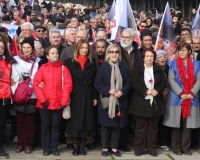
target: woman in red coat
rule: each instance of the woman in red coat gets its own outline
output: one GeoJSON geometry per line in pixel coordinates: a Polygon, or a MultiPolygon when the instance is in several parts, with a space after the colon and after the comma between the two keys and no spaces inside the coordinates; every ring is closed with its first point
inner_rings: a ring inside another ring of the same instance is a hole
{"type": "Polygon", "coordinates": [[[0,41],[0,156],[6,156],[6,154],[3,148],[3,144],[5,137],[6,119],[7,112],[9,108],[8,106],[11,104],[11,95],[10,82],[11,84],[10,78],[11,72],[12,58],[9,54],[6,47],[5,43],[1,40],[0,41]]]}
{"type": "Polygon", "coordinates": [[[38,100],[36,105],[39,109],[41,120],[41,142],[43,150],[43,155],[48,155],[52,152],[53,155],[58,156],[59,154],[57,148],[59,136],[60,129],[60,125],[61,121],[63,108],[68,106],[70,94],[72,91],[72,80],[71,75],[67,67],[63,66],[61,62],[58,59],[58,49],[54,46],[50,46],[46,51],[46,55],[49,61],[45,64],[41,66],[41,67],[36,74],[34,80],[34,90],[36,94],[38,100]],[[42,89],[38,85],[42,82],[44,83],[44,87],[42,89]]]}

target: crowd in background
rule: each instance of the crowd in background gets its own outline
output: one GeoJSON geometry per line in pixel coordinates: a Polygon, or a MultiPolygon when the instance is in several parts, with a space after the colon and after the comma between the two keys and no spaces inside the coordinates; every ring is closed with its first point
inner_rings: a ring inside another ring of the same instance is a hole
{"type": "Polygon", "coordinates": [[[37,145],[41,146],[45,157],[51,154],[56,156],[60,155],[58,148],[59,143],[67,144],[68,148],[73,150],[71,154],[75,156],[87,154],[85,148],[94,150],[100,142],[102,150],[101,155],[106,157],[110,153],[118,157],[122,156],[120,150],[130,152],[129,134],[133,134],[134,152],[136,157],[144,154],[146,149],[151,156],[157,157],[157,148],[167,151],[171,150],[178,155],[193,155],[189,148],[196,148],[200,154],[200,110],[199,101],[200,79],[200,34],[191,35],[191,25],[196,13],[196,9],[192,9],[192,17],[183,17],[178,8],[171,8],[172,19],[178,46],[172,60],[168,61],[167,53],[163,50],[154,51],[154,47],[158,33],[162,16],[160,12],[157,16],[154,9],[140,12],[133,10],[134,17],[140,34],[141,48],[138,48],[138,44],[134,40],[135,31],[129,27],[123,30],[120,41],[116,43],[110,40],[111,32],[111,22],[109,18],[110,6],[106,2],[102,8],[94,8],[94,6],[88,6],[84,9],[80,9],[74,4],[67,8],[60,2],[40,2],[35,0],[33,5],[31,0],[15,0],[16,6],[9,6],[9,0],[1,1],[0,54],[0,156],[7,155],[3,148],[5,137],[5,130],[9,112],[11,118],[13,139],[17,144],[15,152],[19,153],[23,151],[27,154],[31,153],[37,145]],[[21,82],[29,81],[27,86],[33,89],[27,102],[16,102],[15,97],[21,82]],[[8,34],[8,29],[3,24],[17,25],[17,46],[12,43],[13,39],[8,34]],[[63,111],[70,106],[71,117],[67,120],[62,118],[63,111]],[[17,55],[14,55],[14,47],[17,47],[17,55]],[[87,141],[87,137],[92,137],[92,142],[87,141]]]}

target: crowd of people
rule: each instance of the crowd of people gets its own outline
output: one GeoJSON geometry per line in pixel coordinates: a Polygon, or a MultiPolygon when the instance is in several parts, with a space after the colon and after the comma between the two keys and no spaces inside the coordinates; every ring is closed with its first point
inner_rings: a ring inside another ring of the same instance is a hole
{"type": "MultiPolygon", "coordinates": [[[[165,50],[153,51],[160,24],[161,15],[157,20],[153,11],[148,13],[144,11],[138,13],[134,9],[133,13],[140,33],[141,49],[134,40],[135,31],[129,27],[122,31],[120,42],[110,42],[111,26],[109,15],[110,6],[106,3],[102,8],[97,9],[90,6],[83,10],[76,8],[76,4],[66,8],[60,3],[50,1],[48,5],[44,0],[41,4],[36,0],[32,7],[32,1],[16,0],[16,6],[9,6],[7,0],[1,2],[2,9],[0,33],[0,156],[7,155],[3,148],[5,137],[5,130],[9,112],[12,122],[12,129],[13,138],[17,139],[16,154],[23,151],[27,154],[31,154],[35,146],[41,145],[44,157],[50,155],[59,156],[58,143],[66,144],[74,156],[86,155],[85,147],[94,150],[100,142],[102,150],[101,155],[106,157],[110,153],[118,157],[122,156],[119,150],[130,152],[129,134],[134,134],[133,138],[135,156],[140,156],[146,152],[156,158],[158,148],[168,151],[171,149],[176,155],[192,155],[190,148],[195,146],[200,154],[200,110],[199,101],[200,79],[200,35],[191,33],[191,22],[176,9],[171,9],[173,23],[178,46],[173,56],[169,61],[165,50]],[[9,24],[18,25],[17,34],[17,55],[13,55],[14,44],[8,34],[8,30],[2,24],[9,24]],[[70,106],[71,117],[67,120],[62,117],[63,111],[70,106]],[[16,95],[21,88],[28,93],[24,100],[18,101],[23,96],[16,95]],[[92,142],[87,142],[87,137],[92,137],[92,142]],[[63,36],[60,30],[64,29],[63,36]]],[[[192,21],[196,12],[193,8],[192,21]]]]}

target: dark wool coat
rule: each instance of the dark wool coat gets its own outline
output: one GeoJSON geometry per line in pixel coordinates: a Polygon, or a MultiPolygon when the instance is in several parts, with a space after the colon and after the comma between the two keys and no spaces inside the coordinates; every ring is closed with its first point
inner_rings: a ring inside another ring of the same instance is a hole
{"type": "MultiPolygon", "coordinates": [[[[114,119],[109,118],[108,111],[108,109],[103,109],[102,106],[101,101],[99,96],[98,105],[98,123],[103,126],[116,127],[120,127],[122,128],[126,126],[128,122],[127,114],[128,104],[128,100],[127,95],[131,86],[131,82],[129,73],[128,68],[128,66],[126,62],[120,62],[119,65],[119,67],[123,82],[122,93],[123,93],[122,97],[119,98],[119,102],[121,105],[121,112],[122,116],[120,118],[118,117],[112,118],[114,119]]],[[[111,67],[109,63],[107,62],[103,62],[103,63],[100,67],[97,73],[95,84],[96,89],[99,91],[102,96],[102,97],[106,97],[110,96],[109,93],[110,89],[111,71],[111,67]]]]}
{"type": "Polygon", "coordinates": [[[81,131],[92,131],[96,128],[95,127],[93,104],[93,99],[97,99],[95,90],[94,86],[94,82],[96,74],[97,69],[95,60],[93,58],[91,63],[89,59],[88,59],[85,64],[84,68],[84,72],[81,68],[80,64],[76,61],[71,58],[70,58],[66,60],[66,65],[70,71],[72,76],[73,85],[73,89],[71,95],[71,101],[70,105],[71,109],[71,118],[68,120],[67,125],[67,129],[69,129],[81,131]]]}
{"type": "Polygon", "coordinates": [[[165,108],[165,101],[163,96],[163,92],[167,85],[167,80],[165,75],[163,69],[156,64],[153,64],[153,68],[154,80],[155,80],[154,84],[154,88],[157,92],[158,90],[158,95],[154,97],[158,109],[156,109],[155,105],[150,106],[150,101],[149,99],[145,99],[146,93],[148,89],[145,84],[144,79],[144,65],[143,63],[140,65],[136,67],[138,68],[135,68],[134,73],[132,79],[133,94],[132,95],[129,106],[129,113],[135,116],[144,117],[148,117],[159,116],[164,114],[166,109],[165,108]]]}

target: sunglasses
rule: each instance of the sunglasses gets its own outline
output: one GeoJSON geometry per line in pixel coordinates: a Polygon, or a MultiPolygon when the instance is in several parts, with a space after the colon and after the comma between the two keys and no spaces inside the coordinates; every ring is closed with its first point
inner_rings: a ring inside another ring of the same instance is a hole
{"type": "Polygon", "coordinates": [[[117,54],[121,52],[118,50],[114,51],[109,51],[109,53],[113,53],[111,54],[116,53],[117,54]]]}
{"type": "Polygon", "coordinates": [[[36,30],[36,32],[44,32],[44,30],[36,30]]]}

